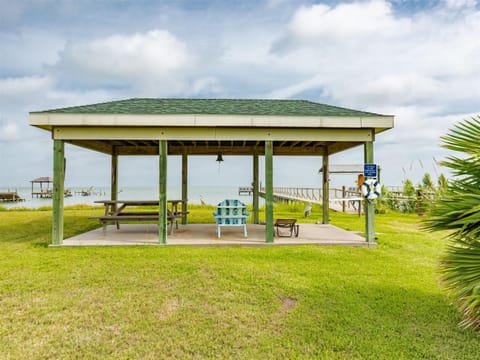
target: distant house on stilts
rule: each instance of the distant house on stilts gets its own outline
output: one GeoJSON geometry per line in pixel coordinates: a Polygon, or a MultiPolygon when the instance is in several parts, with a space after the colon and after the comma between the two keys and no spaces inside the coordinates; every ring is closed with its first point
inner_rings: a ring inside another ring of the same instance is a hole
{"type": "Polygon", "coordinates": [[[53,178],[49,177],[40,177],[30,181],[31,183],[31,193],[32,197],[43,198],[51,198],[53,193],[52,188],[49,184],[53,184],[53,178]]]}

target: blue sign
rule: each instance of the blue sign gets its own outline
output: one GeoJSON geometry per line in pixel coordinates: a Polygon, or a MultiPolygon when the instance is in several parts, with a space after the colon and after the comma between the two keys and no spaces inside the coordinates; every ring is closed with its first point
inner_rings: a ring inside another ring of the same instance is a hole
{"type": "Polygon", "coordinates": [[[377,176],[377,164],[367,163],[365,163],[364,166],[364,176],[367,177],[371,177],[376,178],[377,176]]]}

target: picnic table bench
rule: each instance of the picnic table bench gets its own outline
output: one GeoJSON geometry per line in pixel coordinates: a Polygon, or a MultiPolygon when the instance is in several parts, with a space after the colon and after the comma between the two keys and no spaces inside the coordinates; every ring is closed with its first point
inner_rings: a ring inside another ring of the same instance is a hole
{"type": "MultiPolygon", "coordinates": [[[[105,233],[106,231],[106,225],[110,223],[115,223],[118,230],[120,227],[120,222],[159,221],[159,215],[158,211],[124,211],[127,207],[150,206],[158,206],[160,201],[154,200],[101,200],[94,203],[102,203],[105,207],[105,212],[103,216],[93,216],[88,218],[93,219],[98,219],[102,225],[105,233]]],[[[178,229],[178,219],[182,217],[183,212],[177,210],[177,205],[183,200],[171,200],[167,202],[172,204],[172,210],[167,209],[167,220],[170,224],[169,235],[173,230],[173,223],[176,223],[176,229],[178,229]]]]}

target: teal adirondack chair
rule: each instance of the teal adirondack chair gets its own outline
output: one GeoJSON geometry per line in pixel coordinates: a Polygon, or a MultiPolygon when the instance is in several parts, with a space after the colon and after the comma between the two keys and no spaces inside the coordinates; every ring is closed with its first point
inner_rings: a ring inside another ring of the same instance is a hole
{"type": "Polygon", "coordinates": [[[221,227],[226,226],[242,226],[244,231],[244,237],[247,237],[247,227],[246,223],[248,218],[250,214],[246,209],[246,205],[240,201],[235,199],[226,199],[218,204],[217,211],[213,213],[216,221],[216,229],[218,238],[222,237],[221,236],[221,227]]]}

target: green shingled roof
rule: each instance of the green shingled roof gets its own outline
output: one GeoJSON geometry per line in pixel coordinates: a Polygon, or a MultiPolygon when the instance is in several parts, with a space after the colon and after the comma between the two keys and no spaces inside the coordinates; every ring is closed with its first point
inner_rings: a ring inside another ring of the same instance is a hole
{"type": "Polygon", "coordinates": [[[143,98],[134,98],[125,100],[57,109],[42,111],[33,113],[57,113],[80,114],[135,114],[158,115],[199,114],[219,115],[286,116],[346,116],[359,117],[380,116],[378,114],[348,109],[302,100],[243,99],[165,99],[143,98]]]}

